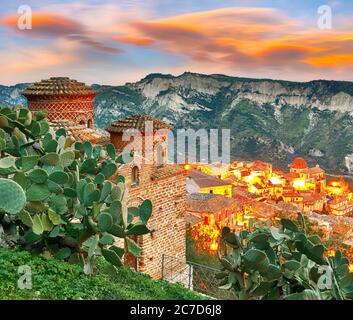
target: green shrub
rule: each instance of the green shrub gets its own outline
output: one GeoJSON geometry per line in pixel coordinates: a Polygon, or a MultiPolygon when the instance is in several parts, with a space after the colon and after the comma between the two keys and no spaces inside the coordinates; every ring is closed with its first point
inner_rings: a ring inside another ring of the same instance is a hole
{"type": "Polygon", "coordinates": [[[148,276],[133,271],[124,267],[115,269],[102,258],[97,258],[97,269],[94,275],[88,276],[83,273],[81,268],[77,265],[66,262],[53,259],[47,260],[39,255],[35,255],[17,248],[6,249],[0,247],[0,300],[9,299],[55,299],[65,300],[86,299],[93,300],[97,299],[102,300],[145,300],[154,299],[179,300],[202,299],[199,295],[186,289],[180,285],[176,284],[171,284],[165,281],[154,281],[148,276]],[[31,268],[32,274],[32,289],[19,289],[16,284],[19,278],[18,269],[20,265],[27,265],[31,268]]]}

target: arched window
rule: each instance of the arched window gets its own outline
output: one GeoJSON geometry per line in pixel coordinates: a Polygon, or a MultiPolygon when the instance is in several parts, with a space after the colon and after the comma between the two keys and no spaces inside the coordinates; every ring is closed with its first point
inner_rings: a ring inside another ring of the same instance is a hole
{"type": "Polygon", "coordinates": [[[87,127],[89,128],[93,128],[93,123],[92,119],[89,119],[87,123],[87,127]]]}
{"type": "Polygon", "coordinates": [[[139,170],[137,166],[136,166],[132,168],[131,181],[131,185],[133,186],[137,186],[139,183],[139,170]]]}
{"type": "Polygon", "coordinates": [[[85,121],[83,120],[82,120],[78,123],[81,125],[86,125],[85,121]]]}
{"type": "Polygon", "coordinates": [[[164,161],[164,153],[163,146],[161,145],[159,145],[157,149],[157,167],[163,167],[164,161]]]}

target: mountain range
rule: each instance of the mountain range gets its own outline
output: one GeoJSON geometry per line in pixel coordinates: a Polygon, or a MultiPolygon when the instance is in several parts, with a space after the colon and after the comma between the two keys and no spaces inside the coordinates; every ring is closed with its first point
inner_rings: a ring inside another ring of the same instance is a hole
{"type": "MultiPolygon", "coordinates": [[[[112,121],[128,115],[137,114],[147,114],[166,121],[179,128],[231,129],[231,151],[232,159],[245,160],[261,159],[284,169],[295,156],[302,156],[312,165],[318,164],[331,173],[340,174],[353,173],[353,82],[320,80],[308,82],[295,82],[267,79],[255,79],[225,76],[216,74],[206,75],[187,72],[178,76],[162,74],[150,74],[140,81],[119,86],[109,86],[98,84],[92,86],[98,93],[95,99],[95,122],[98,127],[104,128],[112,121]]],[[[26,104],[26,99],[19,93],[30,84],[20,84],[10,87],[0,85],[0,104],[13,106],[26,104]]]]}

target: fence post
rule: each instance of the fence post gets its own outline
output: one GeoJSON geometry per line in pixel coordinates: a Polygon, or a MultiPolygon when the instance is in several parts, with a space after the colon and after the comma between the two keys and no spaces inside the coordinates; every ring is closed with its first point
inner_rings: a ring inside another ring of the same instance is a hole
{"type": "Polygon", "coordinates": [[[162,257],[162,279],[164,279],[164,275],[165,263],[165,255],[163,252],[162,257]]]}
{"type": "Polygon", "coordinates": [[[167,258],[170,258],[170,279],[173,280],[173,269],[174,271],[173,266],[173,262],[174,258],[172,257],[167,256],[169,257],[167,258]]]}
{"type": "Polygon", "coordinates": [[[192,266],[189,262],[188,266],[189,264],[189,268],[188,283],[188,287],[189,291],[191,289],[192,279],[192,266]]]}

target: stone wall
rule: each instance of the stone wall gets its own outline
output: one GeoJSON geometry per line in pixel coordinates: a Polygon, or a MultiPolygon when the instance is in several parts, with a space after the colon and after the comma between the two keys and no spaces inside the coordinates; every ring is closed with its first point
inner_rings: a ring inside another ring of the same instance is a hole
{"type": "Polygon", "coordinates": [[[145,235],[138,238],[138,242],[142,249],[141,257],[138,259],[137,270],[148,274],[157,279],[162,278],[162,255],[165,254],[183,259],[186,259],[186,230],[185,221],[186,199],[186,178],[182,173],[174,174],[153,181],[150,176],[157,170],[163,170],[163,168],[158,169],[153,165],[142,164],[139,168],[140,176],[139,183],[136,187],[131,185],[131,171],[136,164],[132,163],[121,167],[118,174],[125,176],[127,186],[129,190],[128,202],[128,206],[137,206],[145,199],[151,199],[153,206],[153,212],[147,226],[154,231],[152,235],[145,235]]]}

